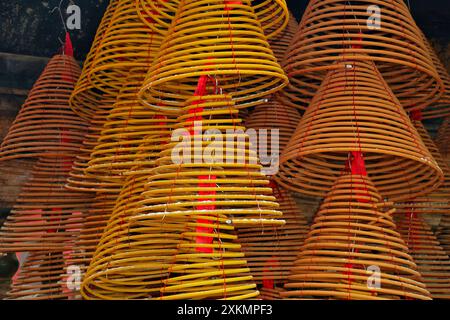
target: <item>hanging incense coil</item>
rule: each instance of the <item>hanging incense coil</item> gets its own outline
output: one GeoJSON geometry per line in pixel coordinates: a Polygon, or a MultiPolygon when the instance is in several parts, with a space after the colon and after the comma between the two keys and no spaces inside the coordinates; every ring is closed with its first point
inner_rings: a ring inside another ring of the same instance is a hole
{"type": "Polygon", "coordinates": [[[358,1],[310,0],[297,32],[283,61],[283,68],[289,76],[290,84],[282,91],[283,103],[305,110],[327,73],[332,69],[339,68],[349,59],[370,60],[375,62],[381,73],[405,109],[422,109],[438,100],[443,91],[443,84],[430,57],[419,30],[403,0],[382,0],[378,1],[368,0],[358,1]],[[335,64],[336,59],[341,63],[335,64]],[[376,20],[380,20],[379,26],[376,20]]]}
{"type": "Polygon", "coordinates": [[[85,290],[85,297],[100,299],[144,299],[152,296],[159,296],[163,277],[166,277],[168,264],[162,265],[161,260],[172,261],[179,241],[179,235],[168,234],[165,238],[164,232],[170,232],[171,223],[166,230],[163,222],[161,230],[157,229],[160,225],[156,223],[154,229],[144,229],[135,231],[146,235],[147,246],[139,245],[139,237],[135,237],[137,242],[135,246],[129,246],[129,231],[132,227],[124,222],[124,218],[132,215],[132,212],[143,199],[142,194],[148,178],[149,165],[136,165],[128,176],[110,212],[105,215],[103,211],[96,210],[100,217],[93,216],[94,222],[90,225],[86,225],[86,233],[81,233],[79,240],[80,249],[83,264],[88,261],[87,268],[95,252],[96,255],[87,279],[89,283],[85,290]],[[156,263],[154,268],[141,268],[140,264],[145,263],[156,263]],[[98,238],[92,237],[92,233],[99,234],[100,230],[102,235],[100,243],[98,238]],[[133,274],[122,272],[123,268],[133,270],[133,274]],[[140,263],[136,261],[137,257],[147,257],[140,263]],[[154,252],[159,248],[163,249],[163,254],[154,252]],[[165,239],[159,241],[164,244],[158,245],[158,236],[165,239]],[[147,254],[143,254],[139,249],[146,250],[147,254]],[[96,247],[103,248],[96,253],[96,247]],[[99,228],[91,231],[92,227],[99,228]],[[120,287],[120,294],[116,291],[120,287]],[[101,285],[108,282],[107,286],[101,285]]]}
{"type": "Polygon", "coordinates": [[[309,226],[307,220],[297,206],[292,196],[285,190],[274,184],[272,186],[274,195],[280,205],[279,209],[283,214],[283,218],[287,224],[277,228],[263,228],[259,227],[239,229],[237,233],[255,282],[259,284],[269,281],[275,284],[284,284],[286,280],[293,263],[296,259],[299,250],[309,230],[309,226]]]}
{"type": "Polygon", "coordinates": [[[51,157],[72,156],[76,154],[87,128],[87,124],[70,109],[68,102],[71,92],[80,73],[80,68],[72,56],[64,55],[55,55],[49,62],[31,90],[19,113],[10,128],[1,146],[0,155],[0,160],[46,156],[51,157]]]}
{"type": "Polygon", "coordinates": [[[175,120],[164,117],[163,121],[161,116],[141,106],[137,98],[136,94],[142,83],[145,72],[142,70],[132,70],[114,105],[104,124],[96,145],[93,149],[91,154],[91,158],[86,169],[86,173],[103,180],[121,183],[125,178],[124,174],[137,164],[152,166],[160,151],[163,143],[167,141],[168,131],[175,120]]]}
{"type": "Polygon", "coordinates": [[[446,68],[443,64],[439,58],[437,54],[429,42],[425,40],[425,44],[429,51],[432,60],[441,79],[442,79],[444,86],[444,92],[440,99],[433,104],[428,107],[422,112],[424,119],[429,119],[438,118],[450,115],[450,76],[446,68]]]}
{"type": "Polygon", "coordinates": [[[429,293],[421,280],[417,267],[408,253],[408,249],[398,232],[392,217],[394,209],[388,210],[391,204],[382,202],[381,197],[371,181],[366,176],[345,174],[337,179],[324,200],[314,220],[313,224],[289,276],[284,292],[280,295],[285,298],[308,298],[356,300],[403,299],[429,299],[429,293]],[[370,280],[375,271],[380,285],[370,280]]]}
{"type": "MultiPolygon", "coordinates": [[[[147,24],[154,25],[157,13],[148,13],[148,7],[153,6],[153,2],[146,1],[142,6],[137,1],[125,0],[112,0],[109,5],[98,29],[92,46],[83,68],[82,74],[72,95],[70,102],[72,109],[87,120],[91,120],[102,101],[104,92],[116,95],[122,86],[130,68],[138,66],[149,67],[162,41],[162,35],[147,26],[147,24]]],[[[159,30],[166,32],[168,26],[156,24],[159,30]]]]}
{"type": "MultiPolygon", "coordinates": [[[[244,125],[249,129],[254,129],[258,131],[266,129],[267,130],[279,129],[279,151],[282,152],[294,133],[301,118],[301,117],[297,109],[284,105],[275,97],[269,103],[255,107],[255,110],[250,114],[248,119],[244,125]]],[[[268,149],[274,151],[268,145],[268,149]]]]}
{"type": "Polygon", "coordinates": [[[68,191],[64,187],[65,181],[72,164],[73,159],[50,159],[41,158],[33,169],[31,178],[23,187],[15,205],[0,231],[1,242],[0,243],[0,252],[43,251],[59,251],[69,248],[78,235],[80,229],[83,216],[86,212],[89,201],[89,197],[84,193],[68,191]]]}
{"type": "MultiPolygon", "coordinates": [[[[139,265],[135,265],[133,260],[122,259],[128,255],[129,248],[126,244],[118,247],[115,245],[129,241],[121,236],[127,233],[123,220],[137,205],[142,199],[142,193],[148,177],[148,171],[154,167],[154,161],[140,161],[126,173],[124,185],[112,203],[106,204],[104,199],[97,198],[96,206],[92,212],[90,219],[86,219],[85,229],[81,232],[78,243],[79,253],[73,255],[74,261],[87,267],[91,261],[102,233],[106,239],[106,247],[111,237],[115,238],[114,245],[115,249],[113,258],[122,257],[119,263],[130,263],[130,267],[139,272],[139,265]],[[111,222],[107,230],[103,233],[109,219],[111,222]]],[[[158,294],[161,283],[154,274],[149,276],[148,269],[141,270],[143,279],[150,279],[144,288],[142,282],[133,277],[127,281],[122,279],[129,279],[130,274],[121,272],[121,267],[116,271],[112,271],[108,262],[99,266],[108,272],[106,278],[111,279],[110,274],[118,280],[108,281],[109,287],[100,287],[92,294],[87,294],[93,298],[113,299],[120,298],[147,298],[152,294],[158,294]],[[113,283],[121,287],[122,296],[118,296],[114,288],[113,283]],[[127,287],[122,286],[126,283],[127,287]]],[[[170,134],[167,128],[167,123],[164,123],[166,117],[161,117],[160,122],[161,129],[157,132],[164,142],[169,142],[170,134]]],[[[148,139],[142,138],[142,148],[137,149],[137,154],[146,152],[148,144],[154,145],[154,139],[148,139]]],[[[104,281],[103,274],[96,271],[93,282],[104,281]]],[[[171,235],[165,241],[167,242],[166,249],[170,246],[176,244],[171,235]],[[167,240],[172,239],[172,243],[167,240]]],[[[174,254],[176,247],[171,250],[166,250],[168,259],[174,254]]],[[[157,261],[162,257],[158,256],[147,261],[157,261]]],[[[161,276],[166,274],[165,268],[161,272],[161,276]]],[[[152,252],[156,248],[146,248],[152,252]]],[[[160,143],[159,148],[163,147],[164,143],[160,143]]],[[[83,267],[83,272],[87,269],[83,267]]],[[[104,254],[100,251],[99,255],[104,254]]],[[[90,291],[89,287],[86,292],[90,291]]],[[[88,277],[92,277],[91,273],[88,277]]]]}
{"type": "MultiPolygon", "coordinates": [[[[182,238],[170,240],[176,245],[177,251],[175,255],[165,260],[169,262],[167,275],[161,275],[160,282],[155,288],[160,290],[152,293],[152,298],[165,300],[186,299],[243,299],[254,298],[258,296],[258,292],[254,283],[239,245],[232,243],[236,238],[234,228],[227,217],[219,214],[195,215],[181,213],[181,215],[163,217],[160,222],[179,224],[178,228],[182,238]],[[209,236],[215,241],[205,244],[204,240],[209,236]]],[[[130,211],[136,208],[136,204],[144,199],[148,173],[142,167],[135,171],[135,175],[129,177],[126,185],[122,191],[117,203],[123,207],[118,210],[130,211]]],[[[136,224],[147,226],[154,225],[154,221],[146,217],[137,217],[136,224]]]]}
{"type": "Polygon", "coordinates": [[[413,209],[415,213],[440,214],[447,214],[450,210],[450,170],[423,124],[419,119],[412,119],[412,123],[417,130],[423,142],[444,173],[444,183],[437,189],[429,194],[415,198],[405,203],[399,203],[396,205],[398,213],[405,213],[405,210],[409,210],[413,209]]]}
{"type": "Polygon", "coordinates": [[[448,213],[442,215],[439,225],[436,231],[436,235],[438,240],[440,244],[447,254],[448,255],[450,256],[450,216],[448,213]]]}
{"type": "Polygon", "coordinates": [[[153,20],[152,16],[158,14],[156,12],[149,16],[145,11],[137,11],[138,0],[119,0],[108,26],[99,43],[94,56],[93,61],[92,68],[87,75],[89,82],[96,88],[108,94],[114,95],[118,93],[126,81],[127,76],[131,69],[139,67],[144,68],[148,68],[157,54],[163,40],[163,36],[159,33],[155,32],[151,29],[141,20],[141,15],[145,19],[153,20]]]}
{"type": "Polygon", "coordinates": [[[214,74],[212,83],[208,84],[208,92],[218,87],[232,96],[237,108],[244,108],[260,104],[265,101],[265,97],[279,90],[287,84],[288,80],[273,54],[252,7],[250,0],[243,0],[239,2],[225,2],[221,0],[198,1],[188,0],[183,0],[180,4],[175,18],[154,62],[149,71],[139,94],[139,99],[147,106],[164,114],[179,114],[185,102],[195,91],[199,77],[214,74]]]}
{"type": "MultiPolygon", "coordinates": [[[[137,160],[135,152],[139,145],[141,139],[145,134],[144,125],[152,120],[144,121],[145,117],[154,115],[149,112],[137,113],[138,109],[142,109],[135,100],[135,92],[142,81],[141,74],[145,74],[145,69],[129,69],[137,66],[146,67],[153,59],[162,40],[162,36],[145,25],[143,21],[154,26],[158,12],[153,11],[149,14],[145,13],[149,7],[154,7],[155,3],[149,3],[138,10],[136,6],[140,4],[130,1],[119,1],[111,19],[110,24],[97,50],[93,68],[88,75],[88,79],[107,84],[108,88],[102,89],[113,97],[120,91],[112,113],[97,141],[93,144],[88,156],[78,162],[68,186],[70,189],[74,183],[76,188],[91,188],[98,191],[106,191],[106,187],[115,192],[115,183],[120,183],[123,179],[121,175],[125,170],[133,165],[132,159],[137,160]],[[137,33],[138,36],[133,37],[133,44],[129,43],[130,33],[137,33]],[[109,50],[105,50],[114,42],[116,48],[109,50]],[[136,131],[131,134],[131,124],[136,131]],[[141,126],[135,126],[140,120],[141,126]],[[98,181],[91,181],[94,176],[98,181]],[[134,145],[134,149],[128,145],[134,145]],[[85,172],[79,172],[81,168],[85,172]],[[128,156],[123,155],[124,151],[128,156]]],[[[160,25],[158,30],[162,32],[165,27],[160,25]]],[[[146,155],[142,154],[139,160],[143,161],[146,155]]]]}
{"type": "Polygon", "coordinates": [[[92,83],[89,80],[88,76],[92,71],[94,64],[96,55],[98,54],[100,42],[104,39],[106,32],[110,26],[113,15],[116,11],[120,0],[110,0],[109,4],[105,12],[98,28],[90,50],[83,65],[83,69],[76,85],[73,91],[69,102],[72,110],[87,121],[91,121],[94,114],[103,100],[103,94],[104,90],[100,90],[94,87],[92,83]]]}
{"type": "MultiPolygon", "coordinates": [[[[251,146],[249,141],[250,137],[244,133],[245,129],[241,124],[241,120],[234,117],[238,112],[233,106],[230,96],[224,95],[208,95],[189,99],[183,113],[178,119],[174,128],[177,132],[179,138],[189,136],[183,143],[173,142],[167,145],[156,162],[157,167],[152,171],[148,181],[148,190],[142,194],[145,198],[136,214],[151,214],[165,215],[178,211],[182,207],[189,213],[195,212],[199,199],[203,199],[212,205],[227,213],[235,226],[247,226],[268,224],[281,225],[285,223],[276,219],[281,216],[271,190],[268,186],[269,182],[261,172],[263,168],[258,162],[256,153],[251,146]],[[221,141],[209,147],[208,138],[214,139],[216,133],[212,130],[219,130],[221,141]],[[204,183],[209,184],[209,179],[213,179],[210,187],[198,187],[204,183]],[[209,195],[194,195],[203,191],[213,193],[209,195]],[[217,147],[217,153],[209,153],[212,147],[217,147]],[[201,128],[195,126],[196,122],[201,124],[201,128]],[[165,203],[170,199],[171,203],[165,203]]],[[[172,141],[176,140],[172,135],[172,141]]]]}
{"type": "Polygon", "coordinates": [[[281,156],[279,174],[275,177],[280,185],[293,191],[314,196],[324,196],[347,163],[349,152],[364,152],[367,172],[383,196],[393,201],[400,201],[422,196],[435,190],[443,181],[443,173],[424,144],[403,108],[388,87],[372,61],[347,60],[344,67],[339,62],[327,75],[299,124],[296,131],[281,156]]]}
{"type": "Polygon", "coordinates": [[[281,63],[295,34],[298,28],[298,23],[293,15],[290,11],[290,16],[289,21],[286,27],[283,31],[273,38],[269,39],[269,43],[278,61],[281,63]]]}
{"type": "Polygon", "coordinates": [[[62,252],[55,252],[51,253],[38,251],[29,254],[24,264],[21,268],[19,276],[14,282],[11,289],[7,294],[6,299],[11,300],[67,300],[71,294],[63,280],[64,272],[64,256],[62,252]]]}
{"type": "MultiPolygon", "coordinates": [[[[204,236],[216,240],[208,245],[219,253],[238,261],[236,266],[227,271],[232,280],[234,275],[246,273],[244,290],[242,286],[238,287],[236,292],[227,289],[226,297],[254,297],[257,292],[245,265],[242,252],[235,244],[225,245],[225,242],[234,240],[232,224],[243,225],[283,224],[282,220],[274,220],[280,215],[273,197],[268,195],[272,190],[265,186],[269,182],[261,175],[259,166],[247,163],[253,155],[248,151],[243,152],[247,164],[228,164],[224,163],[210,164],[174,164],[171,154],[176,143],[167,143],[156,163],[157,167],[153,169],[147,162],[147,167],[139,165],[128,172],[126,181],[117,200],[115,208],[85,276],[82,292],[85,298],[101,299],[188,298],[214,298],[218,294],[225,298],[225,292],[221,291],[224,279],[210,282],[219,291],[197,290],[197,280],[183,288],[183,296],[173,285],[181,279],[177,276],[172,278],[173,273],[178,275],[186,265],[171,267],[177,263],[190,251],[202,245],[194,242],[190,247],[186,243],[193,233],[185,231],[199,227],[198,223],[219,228],[223,234],[219,235],[226,238],[217,243],[218,235],[204,236]],[[220,243],[224,244],[229,253],[220,251],[220,243]],[[194,288],[197,293],[192,292],[190,288],[194,288]]],[[[177,125],[179,129],[192,127],[194,119],[202,119],[203,130],[218,129],[224,132],[228,129],[246,129],[240,126],[240,120],[232,118],[238,110],[230,108],[232,104],[230,97],[213,95],[193,98],[189,100],[184,115],[179,117],[177,125]]],[[[210,266],[215,268],[222,260],[215,260],[210,266]]],[[[229,145],[235,155],[238,151],[235,145],[229,145]]],[[[208,269],[198,270],[200,276],[208,269]]],[[[191,141],[195,141],[195,132],[191,141]]],[[[248,144],[244,144],[244,149],[248,148],[248,144]]]]}
{"type": "MultiPolygon", "coordinates": [[[[141,269],[134,259],[126,259],[135,248],[128,248],[128,226],[124,225],[124,217],[131,216],[133,211],[143,199],[142,193],[147,182],[149,173],[154,166],[154,162],[142,161],[126,173],[126,179],[115,202],[114,207],[109,214],[107,221],[103,220],[103,211],[98,219],[92,215],[96,222],[85,226],[86,234],[82,232],[79,239],[79,245],[86,258],[90,261],[98,244],[98,239],[91,234],[104,229],[109,220],[108,228],[103,234],[103,239],[100,245],[106,248],[112,245],[115,251],[108,260],[99,259],[109,254],[108,250],[99,252],[96,257],[98,261],[97,264],[94,275],[89,274],[90,280],[88,280],[90,284],[86,290],[88,296],[94,298],[114,299],[123,298],[147,298],[152,295],[159,296],[163,277],[167,276],[166,267],[159,270],[160,274],[158,279],[157,269],[152,271],[152,276],[148,275],[149,269],[141,269]],[[144,287],[142,281],[136,281],[136,277],[120,271],[125,266],[133,269],[135,273],[140,272],[140,277],[147,281],[144,287]],[[106,261],[117,260],[116,264],[122,266],[116,269],[106,261]],[[108,287],[100,285],[94,290],[96,283],[106,282],[110,283],[108,287]],[[114,285],[121,287],[122,296],[118,296],[114,285]],[[111,282],[111,274],[115,280],[111,282]],[[89,231],[93,227],[98,229],[89,231]],[[123,245],[117,247],[118,243],[123,245]]],[[[166,261],[172,261],[172,257],[176,252],[176,247],[178,236],[169,235],[164,241],[165,245],[166,261]]],[[[166,139],[166,143],[170,140],[170,135],[168,131],[162,129],[159,136],[166,139]]],[[[151,141],[142,140],[143,147],[137,152],[145,152],[145,145],[151,141]]],[[[157,254],[156,259],[152,258],[146,260],[146,262],[157,261],[162,257],[157,254]]],[[[158,236],[156,229],[153,235],[147,234],[149,240],[158,236]]],[[[146,247],[151,257],[156,248],[146,247]]],[[[142,255],[138,251],[136,257],[142,255]]],[[[162,265],[157,263],[157,267],[162,265]]],[[[83,262],[88,261],[84,258],[83,262]]]]}
{"type": "MultiPolygon", "coordinates": [[[[276,36],[283,31],[288,23],[289,13],[285,0],[253,0],[252,4],[256,15],[268,39],[276,36]]],[[[170,0],[172,1],[163,0],[151,1],[149,4],[147,0],[139,0],[139,11],[141,19],[145,24],[154,31],[165,35],[170,25],[173,18],[173,15],[183,1],[177,0],[170,0]],[[143,13],[147,14],[150,18],[145,18],[143,13]]],[[[233,4],[238,4],[242,1],[231,1],[223,0],[221,1],[230,7],[233,4]]]]}
{"type": "Polygon", "coordinates": [[[410,253],[418,267],[418,270],[422,276],[424,282],[433,299],[450,299],[450,258],[441,246],[428,223],[427,223],[422,214],[417,214],[414,209],[410,209],[409,213],[406,214],[396,215],[397,229],[401,233],[404,240],[409,249],[410,253]]]}
{"type": "MultiPolygon", "coordinates": [[[[140,147],[136,151],[135,159],[142,159],[142,161],[136,161],[135,166],[129,169],[124,175],[123,179],[126,179],[122,188],[117,188],[115,193],[111,192],[104,194],[97,194],[95,202],[89,211],[89,215],[85,219],[82,230],[75,247],[77,249],[71,257],[70,262],[82,265],[83,274],[89,264],[109,219],[114,220],[116,216],[119,219],[130,211],[133,206],[141,200],[141,194],[147,178],[148,169],[154,167],[154,161],[144,161],[145,157],[149,157],[148,149],[154,150],[153,158],[157,155],[165,143],[170,140],[169,124],[172,122],[165,117],[154,117],[159,119],[158,125],[159,129],[154,131],[152,137],[140,139],[140,147]],[[155,148],[159,148],[157,152],[155,148]]],[[[116,108],[112,113],[118,116],[141,116],[137,113],[132,113],[128,110],[124,111],[116,108]]],[[[129,121],[129,129],[137,128],[132,119],[125,119],[129,121]]],[[[149,112],[144,110],[142,119],[149,115],[149,112]]],[[[156,116],[153,112],[152,115],[156,116]]]]}

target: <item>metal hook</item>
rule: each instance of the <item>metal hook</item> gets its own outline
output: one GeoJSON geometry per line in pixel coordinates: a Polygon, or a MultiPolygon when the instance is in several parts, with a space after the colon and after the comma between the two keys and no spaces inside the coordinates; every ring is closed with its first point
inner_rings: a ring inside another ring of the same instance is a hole
{"type": "MultiPolygon", "coordinates": [[[[53,14],[55,10],[58,10],[63,26],[65,32],[68,32],[65,21],[64,17],[62,13],[61,7],[64,0],[60,0],[60,2],[58,6],[53,8],[50,12],[50,14],[53,14]]],[[[71,1],[70,1],[71,3],[73,2],[71,1]]]]}

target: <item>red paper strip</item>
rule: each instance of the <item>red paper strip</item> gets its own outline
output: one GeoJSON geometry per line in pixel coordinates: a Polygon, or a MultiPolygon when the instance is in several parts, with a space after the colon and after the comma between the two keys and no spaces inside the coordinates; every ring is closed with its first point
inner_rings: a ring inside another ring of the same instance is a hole
{"type": "Polygon", "coordinates": [[[67,31],[65,37],[64,51],[64,54],[70,56],[74,57],[74,52],[73,45],[71,40],[70,35],[67,31]]]}

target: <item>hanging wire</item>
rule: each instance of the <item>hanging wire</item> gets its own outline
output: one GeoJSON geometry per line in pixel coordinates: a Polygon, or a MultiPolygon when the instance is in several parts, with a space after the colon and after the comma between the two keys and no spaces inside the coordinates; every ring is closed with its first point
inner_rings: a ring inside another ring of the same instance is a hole
{"type": "MultiPolygon", "coordinates": [[[[55,10],[57,10],[61,19],[62,24],[65,32],[68,32],[66,25],[66,24],[61,8],[62,4],[64,0],[60,0],[60,2],[58,6],[53,8],[50,12],[50,14],[53,14],[55,10]]],[[[71,0],[70,3],[73,3],[71,0]]]]}
{"type": "MultiPolygon", "coordinates": [[[[62,25],[63,25],[64,33],[67,34],[68,32],[66,25],[66,22],[63,15],[61,8],[64,0],[60,0],[60,1],[59,5],[53,8],[50,12],[50,14],[52,14],[57,10],[61,19],[62,25]]],[[[60,43],[63,47],[63,51],[64,51],[65,41],[61,40],[61,39],[58,35],[58,39],[60,43]]],[[[71,0],[70,3],[73,3],[71,0]]]]}

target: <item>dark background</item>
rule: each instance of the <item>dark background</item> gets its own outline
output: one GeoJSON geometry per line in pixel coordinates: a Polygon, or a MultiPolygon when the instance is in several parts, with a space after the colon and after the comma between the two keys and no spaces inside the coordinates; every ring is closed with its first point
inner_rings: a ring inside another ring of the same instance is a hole
{"type": "MultiPolygon", "coordinates": [[[[60,40],[64,40],[64,31],[62,22],[58,10],[51,11],[55,8],[59,6],[60,0],[0,0],[0,52],[38,56],[50,57],[58,51],[61,45],[60,40]]],[[[70,31],[75,50],[76,58],[82,61],[89,50],[98,26],[109,1],[107,0],[63,0],[61,6],[63,14],[66,20],[66,8],[71,2],[81,7],[81,30],[76,30],[70,31]]]]}

